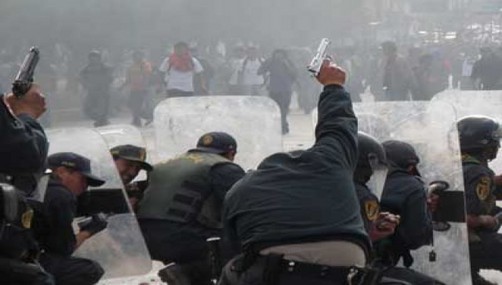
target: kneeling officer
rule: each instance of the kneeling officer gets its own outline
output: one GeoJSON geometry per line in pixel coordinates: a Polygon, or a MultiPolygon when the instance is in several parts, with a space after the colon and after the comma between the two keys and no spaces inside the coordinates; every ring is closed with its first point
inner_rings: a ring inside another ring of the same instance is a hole
{"type": "Polygon", "coordinates": [[[43,252],[40,258],[41,265],[54,276],[56,284],[72,284],[84,285],[97,283],[104,273],[104,271],[99,264],[91,260],[71,256],[76,249],[87,239],[98,232],[106,228],[108,222],[97,215],[92,217],[92,220],[81,227],[79,233],[75,234],[72,225],[76,213],[77,197],[86,191],[88,186],[98,186],[105,184],[103,180],[91,174],[90,160],[73,152],[64,152],[54,154],[48,157],[48,164],[53,173],[49,181],[43,204],[34,205],[35,209],[34,230],[35,236],[38,241],[43,252]]]}
{"type": "Polygon", "coordinates": [[[357,284],[355,279],[360,277],[356,267],[365,267],[371,245],[359,212],[359,205],[353,181],[353,174],[358,158],[357,120],[354,113],[349,95],[342,86],[345,81],[345,72],[337,67],[325,62],[318,76],[319,82],[325,86],[318,103],[319,117],[315,132],[316,138],[314,146],[302,152],[280,153],[269,156],[258,166],[257,170],[249,173],[226,194],[224,215],[225,229],[231,239],[240,244],[245,255],[232,261],[224,270],[221,284],[258,284],[262,285],[275,284],[279,285],[310,284],[346,284],[348,279],[357,284]]]}

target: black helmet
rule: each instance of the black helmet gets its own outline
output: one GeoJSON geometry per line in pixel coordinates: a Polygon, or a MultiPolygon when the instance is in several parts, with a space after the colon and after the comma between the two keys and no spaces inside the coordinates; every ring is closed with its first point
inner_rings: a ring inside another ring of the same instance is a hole
{"type": "Polygon", "coordinates": [[[363,132],[358,132],[358,145],[359,151],[357,168],[364,167],[370,167],[378,165],[386,165],[386,157],[384,149],[382,145],[378,140],[371,136],[363,132]]]}
{"type": "Polygon", "coordinates": [[[405,142],[396,140],[390,140],[382,143],[386,153],[386,156],[390,165],[395,168],[403,169],[407,169],[411,165],[416,166],[420,161],[420,160],[413,146],[405,142]]]}
{"type": "Polygon", "coordinates": [[[500,145],[500,141],[502,134],[499,123],[490,117],[482,116],[468,116],[461,119],[457,122],[458,134],[459,132],[460,147],[462,152],[471,151],[480,151],[489,148],[498,148],[500,145]]]}
{"type": "Polygon", "coordinates": [[[383,147],[374,137],[362,132],[358,132],[358,149],[359,147],[358,163],[354,173],[354,181],[357,183],[364,184],[380,199],[384,186],[387,175],[387,165],[385,152],[383,147]]]}

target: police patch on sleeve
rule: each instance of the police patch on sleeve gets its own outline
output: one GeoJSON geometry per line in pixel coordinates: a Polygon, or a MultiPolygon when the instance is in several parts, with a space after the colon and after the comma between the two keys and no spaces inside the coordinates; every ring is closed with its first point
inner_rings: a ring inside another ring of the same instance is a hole
{"type": "Polygon", "coordinates": [[[377,219],[379,211],[379,206],[377,201],[373,200],[368,200],[364,202],[364,206],[367,219],[370,221],[374,221],[377,219]]]}
{"type": "Polygon", "coordinates": [[[491,181],[489,177],[487,176],[483,177],[482,177],[476,187],[476,193],[478,198],[482,201],[486,200],[489,196],[490,195],[491,181]]]}
{"type": "Polygon", "coordinates": [[[29,229],[31,228],[31,223],[33,218],[34,212],[32,209],[28,209],[22,214],[21,218],[21,222],[24,228],[29,229]]]}

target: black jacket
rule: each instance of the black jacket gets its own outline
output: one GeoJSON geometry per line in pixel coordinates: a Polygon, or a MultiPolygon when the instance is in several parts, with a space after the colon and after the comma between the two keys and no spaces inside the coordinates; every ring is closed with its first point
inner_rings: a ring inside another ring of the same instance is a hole
{"type": "Polygon", "coordinates": [[[3,100],[3,96],[0,95],[0,129],[1,133],[0,138],[0,173],[6,174],[14,176],[14,183],[16,187],[29,193],[34,189],[36,182],[34,175],[40,174],[45,170],[48,147],[48,142],[42,126],[34,119],[27,115],[23,114],[16,117],[11,114],[8,109],[3,100]]]}
{"type": "Polygon", "coordinates": [[[76,244],[76,240],[72,225],[76,212],[76,196],[72,193],[56,179],[51,178],[48,185],[47,190],[43,204],[32,201],[32,205],[35,209],[35,213],[33,225],[34,235],[40,245],[40,247],[48,253],[63,256],[71,256],[75,249],[76,244]]]}
{"type": "Polygon", "coordinates": [[[409,174],[403,170],[393,170],[387,177],[380,203],[383,211],[387,211],[401,216],[401,221],[394,234],[390,238],[392,244],[390,253],[393,257],[394,263],[401,255],[405,258],[404,262],[407,267],[409,262],[413,262],[409,253],[410,251],[431,243],[432,239],[432,221],[427,206],[426,188],[420,178],[409,174]]]}
{"type": "Polygon", "coordinates": [[[257,170],[249,173],[242,179],[227,193],[225,201],[224,220],[227,233],[245,248],[249,246],[256,247],[275,244],[289,244],[293,243],[324,240],[347,239],[360,242],[364,246],[370,246],[359,211],[359,205],[352,179],[357,160],[357,120],[354,114],[349,94],[340,86],[332,85],[324,88],[319,101],[319,120],[315,131],[316,139],[314,146],[307,150],[288,153],[279,153],[269,156],[258,166],[257,170]]]}
{"type": "Polygon", "coordinates": [[[7,107],[3,101],[3,96],[0,95],[0,128],[1,132],[0,141],[0,154],[2,158],[0,161],[0,173],[17,172],[34,172],[39,170],[44,167],[48,149],[48,143],[43,129],[37,121],[29,116],[24,114],[15,117],[9,112],[7,107]]]}

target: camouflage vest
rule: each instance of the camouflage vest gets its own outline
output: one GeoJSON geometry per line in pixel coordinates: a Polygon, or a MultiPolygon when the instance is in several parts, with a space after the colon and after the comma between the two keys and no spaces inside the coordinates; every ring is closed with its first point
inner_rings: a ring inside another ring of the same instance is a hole
{"type": "Polygon", "coordinates": [[[138,216],[140,218],[159,219],[182,223],[188,223],[197,222],[209,228],[221,228],[221,207],[222,201],[217,200],[211,188],[211,183],[210,170],[214,165],[222,163],[232,163],[220,155],[200,152],[188,152],[176,158],[160,164],[156,165],[154,169],[150,174],[150,183],[144,194],[143,198],[139,205],[138,216]]]}

